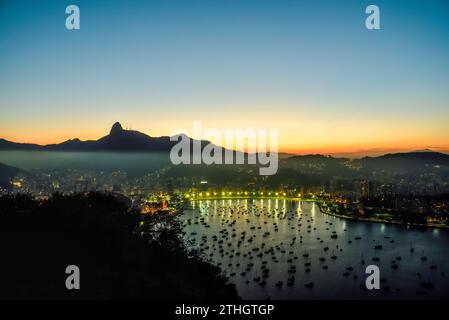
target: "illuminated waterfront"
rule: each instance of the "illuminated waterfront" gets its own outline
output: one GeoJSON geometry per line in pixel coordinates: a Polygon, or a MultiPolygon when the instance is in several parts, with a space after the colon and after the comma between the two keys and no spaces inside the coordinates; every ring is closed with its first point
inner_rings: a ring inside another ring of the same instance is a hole
{"type": "Polygon", "coordinates": [[[449,286],[446,273],[449,268],[449,231],[442,229],[408,229],[404,226],[346,220],[323,214],[316,203],[292,201],[285,199],[227,199],[191,202],[191,208],[185,211],[183,217],[186,240],[192,241],[191,246],[199,248],[207,259],[220,266],[235,285],[242,298],[257,299],[271,298],[275,299],[394,298],[447,298],[449,286]],[[368,291],[360,286],[365,280],[365,267],[370,264],[379,265],[381,273],[381,291],[368,291]],[[425,288],[426,284],[432,283],[434,288],[425,288]],[[383,246],[376,251],[374,246],[383,246]]]}

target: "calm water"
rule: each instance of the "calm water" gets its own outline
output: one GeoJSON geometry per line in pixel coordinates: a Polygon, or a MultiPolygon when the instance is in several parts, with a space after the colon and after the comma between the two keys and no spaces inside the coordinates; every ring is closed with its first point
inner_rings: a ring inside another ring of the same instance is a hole
{"type": "Polygon", "coordinates": [[[244,299],[386,299],[436,299],[449,297],[449,231],[444,229],[408,229],[403,226],[351,221],[322,214],[317,204],[309,202],[296,202],[284,200],[269,200],[251,199],[247,200],[215,200],[192,203],[192,207],[183,214],[185,237],[191,246],[203,250],[204,256],[222,269],[236,286],[239,293],[244,299]],[[366,280],[365,267],[370,264],[379,265],[382,282],[380,290],[367,291],[360,286],[366,280]],[[422,287],[421,282],[432,282],[435,288],[427,289],[422,287]],[[294,276],[291,285],[287,285],[288,279],[294,276]],[[371,261],[374,256],[380,258],[378,262],[371,261]],[[309,288],[304,285],[312,282],[314,287],[309,288]],[[276,286],[277,281],[282,281],[282,287],[276,286]],[[382,249],[375,250],[375,245],[381,245],[382,249]],[[397,264],[397,269],[393,269],[392,264],[397,264]],[[428,260],[421,260],[424,255],[428,260]],[[337,258],[331,259],[334,254],[337,258]]]}

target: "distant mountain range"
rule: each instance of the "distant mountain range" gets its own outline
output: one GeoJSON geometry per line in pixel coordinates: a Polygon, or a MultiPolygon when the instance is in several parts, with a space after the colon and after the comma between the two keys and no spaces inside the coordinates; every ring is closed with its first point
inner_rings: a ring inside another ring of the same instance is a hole
{"type": "MultiPolygon", "coordinates": [[[[83,141],[77,138],[68,140],[58,144],[52,144],[44,145],[25,143],[17,143],[0,138],[0,151],[5,150],[14,151],[12,150],[44,151],[139,151],[152,152],[169,151],[177,142],[171,141],[169,136],[153,137],[137,131],[124,129],[118,121],[112,127],[109,134],[97,140],[91,140],[83,141]]],[[[433,157],[425,154],[434,154],[436,158],[445,159],[448,155],[443,153],[435,152],[429,149],[425,149],[404,153],[398,153],[375,156],[364,158],[379,158],[386,157],[390,158],[407,156],[419,158],[433,157]]],[[[279,159],[299,159],[302,157],[309,159],[318,156],[319,159],[322,155],[302,155],[300,156],[292,154],[278,152],[279,159]]],[[[336,154],[333,159],[347,158],[346,154],[336,154]]],[[[201,143],[202,147],[211,142],[202,140],[201,143]]],[[[192,144],[194,139],[188,138],[192,144]]],[[[363,152],[359,154],[363,157],[363,152]]]]}
{"type": "Polygon", "coordinates": [[[151,137],[138,131],[128,130],[124,130],[119,122],[116,122],[112,127],[109,134],[97,140],[82,141],[78,139],[72,139],[58,144],[40,145],[34,144],[14,143],[0,138],[0,150],[30,150],[63,151],[169,151],[174,144],[178,143],[175,141],[170,141],[170,137],[166,136],[162,137],[151,137]]]}
{"type": "MultiPolygon", "coordinates": [[[[335,157],[319,155],[292,155],[279,153],[279,167],[280,171],[284,170],[286,178],[294,178],[293,172],[323,177],[341,176],[348,178],[352,178],[369,175],[374,172],[386,171],[392,173],[416,174],[426,172],[445,176],[449,170],[449,155],[429,150],[420,150],[415,152],[385,154],[381,156],[365,157],[358,159],[351,159],[343,157],[335,157]]],[[[123,129],[118,121],[112,127],[109,134],[97,140],[82,141],[78,139],[73,139],[57,144],[44,145],[15,143],[0,138],[0,151],[11,150],[44,151],[82,151],[86,152],[103,151],[126,152],[168,152],[177,142],[171,141],[169,136],[157,137],[152,137],[137,131],[123,129]]],[[[201,143],[202,147],[210,142],[202,140],[201,143]]],[[[227,169],[239,171],[238,166],[227,169]]],[[[191,143],[196,140],[188,138],[191,143]]]]}
{"type": "Polygon", "coordinates": [[[335,177],[340,177],[345,179],[362,178],[370,177],[375,179],[375,175],[380,176],[391,175],[404,175],[417,176],[421,174],[427,174],[436,175],[446,179],[449,177],[449,155],[442,153],[427,151],[419,151],[417,152],[399,153],[387,154],[375,157],[366,157],[358,159],[341,158],[337,158],[329,156],[317,155],[296,156],[285,159],[281,161],[279,166],[281,169],[290,169],[300,173],[328,179],[335,177]]]}

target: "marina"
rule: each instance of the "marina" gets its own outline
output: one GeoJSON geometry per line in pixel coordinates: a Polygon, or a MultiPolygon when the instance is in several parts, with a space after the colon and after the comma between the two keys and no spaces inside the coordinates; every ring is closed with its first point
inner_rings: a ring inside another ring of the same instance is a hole
{"type": "Polygon", "coordinates": [[[322,213],[317,203],[275,199],[228,199],[220,200],[191,201],[191,206],[182,214],[185,242],[192,248],[199,250],[203,257],[221,268],[237,288],[238,293],[245,299],[429,299],[447,298],[449,286],[446,274],[449,264],[449,234],[447,230],[430,228],[414,229],[405,226],[347,220],[322,213]],[[372,263],[380,267],[380,290],[367,290],[365,285],[366,267],[372,263]]]}

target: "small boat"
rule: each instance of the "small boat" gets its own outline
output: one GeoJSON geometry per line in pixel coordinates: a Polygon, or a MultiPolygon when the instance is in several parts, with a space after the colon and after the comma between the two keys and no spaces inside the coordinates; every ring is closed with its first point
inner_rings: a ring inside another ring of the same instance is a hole
{"type": "Polygon", "coordinates": [[[305,287],[309,288],[313,288],[314,287],[314,283],[312,282],[308,282],[310,283],[305,284],[305,287]]]}
{"type": "Polygon", "coordinates": [[[434,287],[434,284],[432,282],[428,281],[424,282],[421,282],[420,285],[422,288],[430,289],[434,287]]]}

